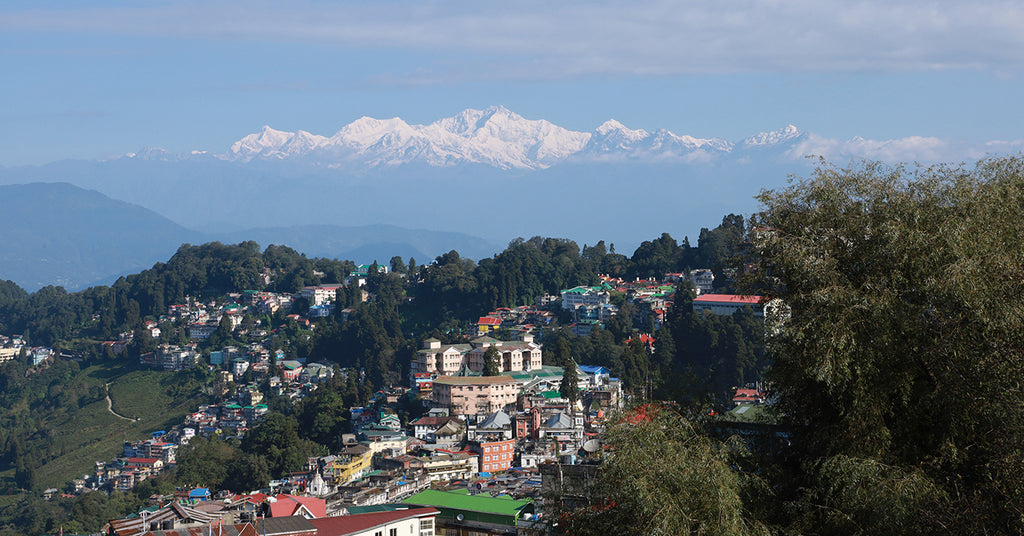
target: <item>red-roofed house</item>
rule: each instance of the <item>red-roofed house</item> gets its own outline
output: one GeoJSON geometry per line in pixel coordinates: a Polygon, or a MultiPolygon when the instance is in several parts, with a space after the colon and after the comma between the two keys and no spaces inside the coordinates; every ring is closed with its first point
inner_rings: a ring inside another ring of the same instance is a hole
{"type": "Polygon", "coordinates": [[[705,311],[720,315],[731,315],[735,312],[745,307],[750,307],[755,316],[760,318],[764,318],[764,300],[762,296],[753,296],[718,294],[704,294],[694,299],[692,306],[694,311],[699,314],[705,311]]]}
{"type": "Polygon", "coordinates": [[[759,390],[750,388],[737,388],[732,399],[733,404],[759,404],[763,403],[763,396],[759,390]]]}
{"type": "Polygon", "coordinates": [[[126,460],[124,464],[125,468],[146,468],[158,471],[163,468],[163,461],[157,458],[143,458],[133,457],[126,460]]]}
{"type": "Polygon", "coordinates": [[[326,516],[326,501],[315,497],[297,496],[285,494],[280,494],[275,497],[275,501],[269,503],[269,513],[272,518],[300,516],[310,519],[321,518],[326,516]]]}
{"type": "Polygon", "coordinates": [[[484,336],[494,331],[498,330],[501,326],[501,319],[496,317],[486,316],[479,318],[477,325],[478,325],[477,336],[484,336]]]}
{"type": "Polygon", "coordinates": [[[409,535],[418,536],[434,536],[435,532],[434,520],[439,510],[432,508],[408,508],[410,509],[339,516],[309,520],[317,528],[317,536],[403,536],[409,535]]]}

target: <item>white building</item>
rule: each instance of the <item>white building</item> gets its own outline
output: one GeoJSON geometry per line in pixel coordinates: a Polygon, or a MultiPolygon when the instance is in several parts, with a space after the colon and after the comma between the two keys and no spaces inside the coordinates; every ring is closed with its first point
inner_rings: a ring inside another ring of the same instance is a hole
{"type": "Polygon", "coordinates": [[[561,290],[562,306],[562,310],[572,310],[584,305],[597,306],[605,305],[609,303],[610,295],[607,289],[603,287],[593,287],[579,286],[571,289],[561,290]]]}
{"type": "Polygon", "coordinates": [[[698,295],[707,294],[713,292],[714,273],[709,269],[696,269],[690,271],[689,277],[695,288],[698,295]]]}

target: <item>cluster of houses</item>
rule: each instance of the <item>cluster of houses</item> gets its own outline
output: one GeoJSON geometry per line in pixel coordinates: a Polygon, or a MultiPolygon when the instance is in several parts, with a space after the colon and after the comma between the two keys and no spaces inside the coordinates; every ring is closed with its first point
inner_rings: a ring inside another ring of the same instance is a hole
{"type": "MultiPolygon", "coordinates": [[[[391,388],[378,392],[366,408],[351,408],[352,433],[342,436],[333,454],[309,459],[304,470],[285,477],[256,494],[210,496],[194,490],[154,499],[151,507],[128,519],[111,521],[109,536],[170,535],[181,527],[239,534],[379,535],[410,534],[545,534],[549,528],[537,520],[545,465],[585,463],[603,429],[605,413],[623,405],[622,384],[603,367],[544,365],[541,345],[531,335],[537,326],[549,324],[556,316],[541,307],[559,304],[559,297],[544,297],[536,307],[500,308],[478,319],[476,338],[458,345],[428,338],[412,360],[408,388],[391,388]],[[398,400],[410,391],[427,404],[429,413],[405,423],[399,415],[398,400]],[[575,374],[580,395],[571,401],[558,392],[566,374],[575,374]],[[499,340],[500,333],[512,333],[514,340],[499,340]]],[[[282,351],[269,352],[262,343],[228,347],[209,352],[208,365],[220,368],[215,388],[223,395],[235,390],[229,403],[201,406],[179,426],[144,441],[126,442],[122,456],[110,463],[97,463],[95,476],[74,482],[76,489],[126,489],[173,464],[177,447],[196,435],[242,435],[268,411],[256,384],[236,385],[243,375],[268,382],[273,393],[298,399],[309,394],[338,371],[326,365],[286,359],[282,351]]],[[[619,313],[609,297],[620,292],[636,311],[635,322],[661,324],[678,282],[689,279],[698,293],[693,309],[726,315],[750,305],[763,316],[760,298],[712,294],[711,270],[695,270],[687,274],[667,274],[663,281],[646,280],[626,281],[604,277],[598,286],[562,290],[560,308],[572,312],[574,330],[581,334],[619,313]]],[[[250,291],[225,306],[193,304],[171,306],[167,316],[188,322],[190,338],[200,341],[219,329],[225,315],[237,329],[245,312],[287,310],[298,296],[310,304],[309,318],[331,314],[339,284],[305,287],[297,297],[250,291]]],[[[142,358],[144,364],[165,370],[187,369],[202,362],[195,343],[182,346],[162,345],[142,358]]],[[[736,404],[755,405],[764,401],[761,389],[741,389],[736,392],[736,404]]],[[[650,336],[640,336],[647,345],[654,345],[650,336]]]]}
{"type": "Polygon", "coordinates": [[[0,335],[0,363],[11,361],[21,356],[23,351],[30,366],[36,366],[41,364],[54,357],[54,350],[49,347],[30,347],[26,345],[22,335],[14,335],[10,337],[0,335]]]}

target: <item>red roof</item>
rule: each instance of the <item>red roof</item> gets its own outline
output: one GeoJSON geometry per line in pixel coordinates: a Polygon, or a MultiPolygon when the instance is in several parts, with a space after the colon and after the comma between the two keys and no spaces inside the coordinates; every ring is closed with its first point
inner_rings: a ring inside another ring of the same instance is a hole
{"type": "Polygon", "coordinates": [[[126,459],[126,463],[133,464],[146,464],[150,465],[154,464],[160,460],[156,458],[140,458],[134,457],[126,459]]]}
{"type": "Polygon", "coordinates": [[[377,512],[320,518],[308,520],[316,528],[318,536],[340,536],[367,531],[374,528],[413,517],[428,517],[435,516],[441,512],[433,508],[411,508],[411,509],[382,512],[377,512]]]}
{"type": "Polygon", "coordinates": [[[281,494],[276,496],[276,502],[270,503],[270,515],[275,518],[282,517],[289,517],[296,514],[301,507],[305,507],[311,514],[318,518],[326,516],[326,500],[318,498],[281,494]]]}
{"type": "Polygon", "coordinates": [[[480,317],[477,324],[484,325],[501,325],[501,319],[492,317],[480,317]]]}
{"type": "Polygon", "coordinates": [[[695,303],[700,302],[715,302],[726,303],[749,304],[754,305],[759,304],[763,301],[763,296],[728,295],[730,294],[704,294],[697,297],[693,300],[695,303]]]}

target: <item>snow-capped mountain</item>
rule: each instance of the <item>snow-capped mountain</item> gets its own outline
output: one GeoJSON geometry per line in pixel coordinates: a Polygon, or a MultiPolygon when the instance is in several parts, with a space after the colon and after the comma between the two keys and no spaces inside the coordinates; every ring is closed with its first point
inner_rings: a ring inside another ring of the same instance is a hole
{"type": "MultiPolygon", "coordinates": [[[[649,161],[705,159],[732,153],[738,145],[719,138],[703,138],[676,134],[662,128],[654,132],[631,129],[614,120],[608,120],[592,132],[571,131],[544,120],[526,119],[501,105],[483,110],[467,109],[454,116],[425,125],[411,125],[399,118],[381,119],[363,117],[343,127],[330,137],[299,131],[294,133],[279,131],[268,126],[239,140],[221,158],[232,161],[273,160],[295,160],[325,167],[389,166],[418,163],[433,166],[451,166],[466,163],[484,164],[502,169],[543,169],[566,160],[580,161],[614,159],[649,161]]],[[[779,131],[759,134],[741,142],[741,147],[766,146],[788,143],[801,134],[791,125],[779,131]]]]}
{"type": "Polygon", "coordinates": [[[803,135],[796,126],[790,124],[779,130],[768,132],[762,132],[756,135],[746,138],[741,144],[746,147],[758,147],[776,145],[797,139],[803,135]]]}
{"type": "Polygon", "coordinates": [[[504,169],[517,168],[543,168],[580,151],[591,137],[589,133],[573,132],[543,120],[528,120],[500,106],[481,110],[468,109],[454,116],[426,125],[410,125],[399,118],[381,120],[365,116],[345,126],[329,138],[300,131],[296,133],[277,131],[268,126],[258,133],[250,134],[232,145],[225,159],[236,160],[303,158],[325,166],[351,165],[355,161],[370,166],[395,165],[419,162],[434,166],[446,166],[462,163],[481,163],[504,169]]]}

